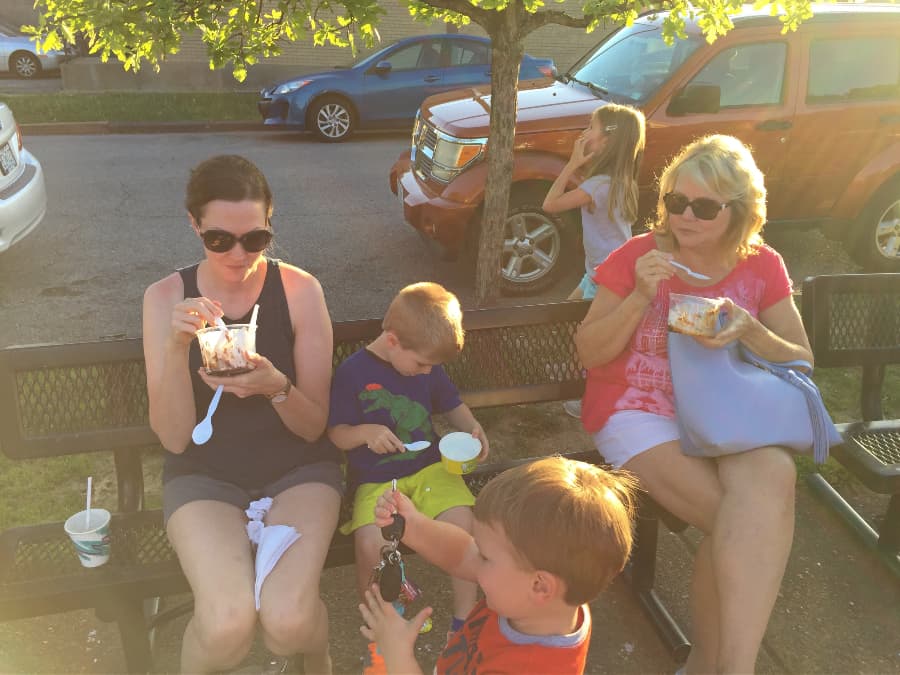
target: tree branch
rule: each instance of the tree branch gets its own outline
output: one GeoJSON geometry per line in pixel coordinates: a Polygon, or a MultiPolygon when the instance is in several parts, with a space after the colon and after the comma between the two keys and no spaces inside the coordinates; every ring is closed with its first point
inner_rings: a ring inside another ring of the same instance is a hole
{"type": "Polygon", "coordinates": [[[424,3],[436,8],[449,10],[469,17],[485,29],[491,23],[492,17],[498,13],[493,10],[486,10],[476,6],[465,0],[423,0],[424,3]]]}
{"type": "Polygon", "coordinates": [[[523,21],[522,28],[522,35],[525,35],[545,25],[554,24],[576,28],[586,28],[593,19],[593,17],[574,17],[567,14],[563,11],[550,10],[546,10],[531,14],[523,21]]]}

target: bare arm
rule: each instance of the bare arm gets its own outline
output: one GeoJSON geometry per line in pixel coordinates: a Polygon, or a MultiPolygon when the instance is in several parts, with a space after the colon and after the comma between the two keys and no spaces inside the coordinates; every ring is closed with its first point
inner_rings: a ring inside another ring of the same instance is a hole
{"type": "Polygon", "coordinates": [[[351,450],[361,445],[365,445],[371,450],[379,454],[405,451],[402,441],[386,426],[377,424],[364,424],[356,425],[340,424],[328,428],[327,432],[330,439],[335,446],[344,451],[351,450]]]}
{"type": "Polygon", "coordinates": [[[213,321],[222,312],[215,304],[206,298],[185,299],[180,275],[174,274],[148,287],[145,293],[143,307],[143,343],[148,390],[150,426],[168,451],[179,454],[187,448],[196,419],[195,404],[188,362],[189,347],[196,330],[213,321]]]}
{"type": "Polygon", "coordinates": [[[543,210],[549,213],[557,213],[585,206],[591,202],[591,196],[579,187],[569,191],[565,190],[572,179],[576,177],[579,168],[585,164],[593,155],[589,153],[585,155],[583,136],[579,136],[574,146],[571,157],[551,186],[545,198],[542,206],[543,210]]]}

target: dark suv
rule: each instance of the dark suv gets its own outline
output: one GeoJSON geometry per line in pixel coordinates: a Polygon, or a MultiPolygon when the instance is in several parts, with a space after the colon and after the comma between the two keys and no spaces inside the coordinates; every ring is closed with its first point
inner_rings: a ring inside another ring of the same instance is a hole
{"type": "MultiPolygon", "coordinates": [[[[642,218],[652,213],[656,198],[655,179],[672,155],[694,138],[709,133],[731,133],[750,145],[767,178],[769,227],[819,226],[830,236],[844,240],[857,260],[870,270],[900,271],[900,5],[813,5],[814,17],[804,22],[796,32],[782,34],[779,18],[749,8],[734,18],[734,30],[708,45],[695,23],[686,25],[687,38],[668,46],[662,38],[661,17],[645,16],[611,34],[556,82],[524,84],[519,91],[511,204],[506,228],[502,280],[506,292],[532,293],[550,284],[569,256],[577,253],[578,210],[559,216],[540,209],[546,190],[565,164],[576,136],[587,125],[592,109],[609,101],[637,105],[647,116],[647,146],[640,177],[642,218]]],[[[391,170],[390,187],[400,198],[406,221],[455,255],[476,237],[484,195],[490,98],[479,91],[459,90],[427,99],[419,111],[410,151],[402,154],[391,170]]]]}

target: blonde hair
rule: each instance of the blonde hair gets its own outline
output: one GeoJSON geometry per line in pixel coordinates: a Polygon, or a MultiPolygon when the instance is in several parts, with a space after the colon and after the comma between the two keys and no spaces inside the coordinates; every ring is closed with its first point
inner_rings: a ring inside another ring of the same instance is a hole
{"type": "MultiPolygon", "coordinates": [[[[603,173],[610,176],[610,187],[607,207],[609,220],[617,221],[617,211],[621,213],[630,224],[638,218],[638,192],[637,175],[645,145],[645,118],[642,112],[629,106],[611,103],[594,109],[592,120],[601,128],[608,139],[603,149],[587,169],[587,175],[592,176],[603,173]]],[[[592,202],[587,208],[592,213],[595,206],[592,202]]]]}
{"type": "Polygon", "coordinates": [[[665,169],[660,178],[656,221],[649,228],[661,235],[671,238],[676,249],[678,244],[669,227],[668,216],[663,200],[664,195],[673,191],[679,177],[687,175],[706,189],[720,196],[723,201],[730,204],[730,218],[724,242],[728,251],[735,251],[740,260],[752,254],[763,242],[761,232],[766,220],[766,191],[763,174],[756,164],[749,148],[735,137],[724,135],[708,135],[697,140],[684,147],[665,169]]]}
{"type": "Polygon", "coordinates": [[[474,508],[474,516],[479,522],[500,527],[527,567],[552,573],[566,584],[565,602],[574,606],[593,600],[625,566],[632,548],[635,480],[627,472],[607,471],[592,464],[554,456],[513,467],[493,478],[479,493],[474,508]]]}
{"type": "Polygon", "coordinates": [[[382,323],[383,330],[393,332],[403,349],[410,349],[441,363],[452,360],[462,350],[464,343],[464,333],[462,325],[462,311],[457,297],[439,284],[428,282],[421,282],[404,287],[390,304],[382,323]]]}

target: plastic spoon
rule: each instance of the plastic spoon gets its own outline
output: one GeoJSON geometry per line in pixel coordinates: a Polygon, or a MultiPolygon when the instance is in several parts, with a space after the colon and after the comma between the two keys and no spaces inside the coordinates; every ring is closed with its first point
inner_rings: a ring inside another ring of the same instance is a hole
{"type": "Polygon", "coordinates": [[[669,260],[670,264],[686,273],[687,275],[700,280],[704,280],[708,281],[712,279],[710,276],[700,273],[694,271],[685,265],[673,260],[669,260]]]}
{"type": "Polygon", "coordinates": [[[192,434],[192,440],[197,445],[201,445],[206,443],[211,438],[213,429],[211,420],[219,402],[223,389],[223,385],[219,385],[216,390],[208,408],[205,418],[194,427],[192,434]]]}
{"type": "Polygon", "coordinates": [[[417,441],[410,443],[405,443],[403,444],[407,451],[414,452],[419,452],[431,446],[431,442],[423,440],[421,441],[417,441]]]}

